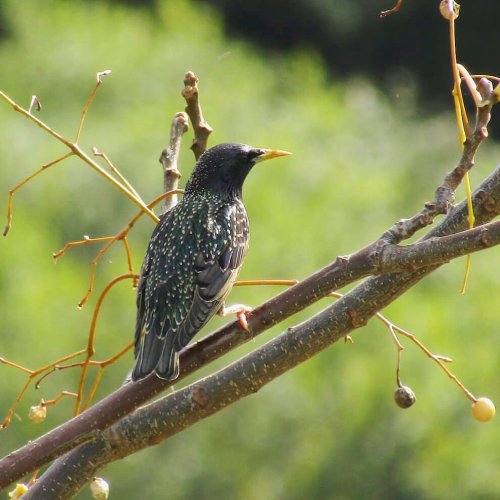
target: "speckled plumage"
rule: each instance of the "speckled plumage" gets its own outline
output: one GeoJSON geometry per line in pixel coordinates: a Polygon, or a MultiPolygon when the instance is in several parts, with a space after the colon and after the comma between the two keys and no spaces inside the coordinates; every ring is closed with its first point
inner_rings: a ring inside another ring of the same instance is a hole
{"type": "Polygon", "coordinates": [[[177,378],[179,371],[178,354],[215,313],[219,311],[236,278],[248,249],[249,237],[249,221],[241,199],[241,192],[243,181],[255,162],[286,153],[253,148],[239,144],[222,144],[210,149],[201,156],[186,187],[184,197],[175,207],[162,216],[152,235],[142,267],[137,296],[137,319],[135,337],[135,364],[132,374],[132,380],[142,379],[154,370],[159,377],[171,380],[177,378]]]}

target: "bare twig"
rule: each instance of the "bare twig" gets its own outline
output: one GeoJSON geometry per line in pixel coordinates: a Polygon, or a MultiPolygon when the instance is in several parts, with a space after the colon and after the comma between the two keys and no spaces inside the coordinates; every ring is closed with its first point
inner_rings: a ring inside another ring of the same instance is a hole
{"type": "MultiPolygon", "coordinates": [[[[131,219],[129,223],[121,230],[113,236],[107,237],[93,238],[85,237],[82,241],[69,242],[60,250],[52,255],[56,260],[67,252],[71,248],[97,242],[107,242],[101,249],[91,263],[91,273],[89,285],[86,293],[78,305],[79,309],[83,307],[89,298],[93,290],[97,267],[100,260],[116,241],[123,241],[127,256],[129,271],[133,273],[130,251],[127,239],[127,235],[137,222],[146,212],[144,209],[141,209],[135,217],[131,219]]],[[[182,194],[183,190],[177,189],[164,193],[147,205],[148,210],[156,205],[161,201],[170,196],[177,194],[182,194]]]]}
{"type": "Polygon", "coordinates": [[[212,129],[208,123],[204,119],[199,99],[198,78],[192,71],[188,71],[185,75],[184,82],[184,88],[181,95],[185,98],[187,105],[185,109],[192,123],[194,135],[193,142],[191,148],[197,160],[207,148],[207,141],[212,129]]]}
{"type": "Polygon", "coordinates": [[[93,315],[89,332],[85,360],[82,366],[75,408],[75,414],[79,413],[83,398],[83,390],[87,372],[91,359],[95,353],[95,346],[94,348],[97,323],[104,300],[111,289],[116,284],[127,279],[134,279],[138,276],[134,274],[125,274],[115,278],[109,282],[100,295],[96,304],[93,315]]]}
{"type": "Polygon", "coordinates": [[[70,152],[50,162],[45,164],[40,168],[9,190],[9,197],[7,219],[7,223],[4,229],[3,234],[5,236],[7,235],[12,225],[13,212],[13,208],[14,194],[18,190],[28,182],[41,173],[50,167],[68,158],[73,155],[73,152],[70,152]]]}
{"type": "Polygon", "coordinates": [[[110,75],[112,73],[111,70],[105,70],[96,74],[96,83],[82,111],[81,117],[79,123],[75,140],[76,145],[79,141],[81,133],[83,129],[84,122],[87,114],[94,99],[99,89],[103,82],[102,77],[110,75]]]}
{"type": "Polygon", "coordinates": [[[93,154],[98,157],[102,157],[105,162],[109,167],[110,169],[119,179],[130,191],[132,193],[140,200],[144,203],[141,197],[135,189],[114,165],[109,158],[105,153],[101,152],[94,146],[92,149],[93,154]]]}
{"type": "Polygon", "coordinates": [[[397,0],[396,4],[390,9],[389,10],[381,11],[380,14],[380,18],[383,18],[391,14],[399,12],[403,2],[403,0],[397,0]]]}
{"type": "Polygon", "coordinates": [[[398,388],[401,387],[400,374],[400,363],[401,353],[404,348],[397,337],[397,332],[408,338],[444,371],[449,378],[459,387],[468,399],[474,402],[478,400],[465,386],[448,368],[445,364],[453,361],[449,358],[441,355],[437,355],[432,352],[414,335],[393,323],[384,316],[377,312],[377,317],[386,324],[397,347],[397,367],[396,374],[398,388]]]}
{"type": "MultiPolygon", "coordinates": [[[[0,98],[7,102],[14,110],[20,113],[57,140],[66,146],[70,150],[72,154],[76,155],[97,172],[121,191],[128,198],[142,209],[156,222],[160,219],[122,183],[107,172],[84,152],[76,142],[71,142],[55,131],[42,121],[25,109],[20,106],[8,96],[4,92],[0,91],[0,98]]],[[[83,127],[83,123],[86,113],[82,113],[80,123],[83,127]]],[[[80,125],[77,135],[78,140],[81,130],[80,125]]]]}
{"type": "Polygon", "coordinates": [[[35,95],[33,95],[31,99],[30,105],[28,111],[30,114],[32,111],[34,107],[37,112],[41,111],[42,107],[40,102],[37,96],[35,95]]]}
{"type": "Polygon", "coordinates": [[[10,423],[13,414],[35,378],[47,371],[51,371],[53,367],[64,362],[77,357],[85,353],[87,351],[84,349],[65,356],[36,370],[31,370],[15,363],[13,363],[3,358],[0,358],[0,363],[14,367],[28,374],[28,379],[12,405],[9,409],[3,422],[0,427],[2,429],[6,428],[10,423]]]}
{"type": "MultiPolygon", "coordinates": [[[[189,129],[187,113],[181,112],[176,114],[172,122],[171,127],[170,138],[168,147],[163,150],[159,160],[163,167],[164,177],[164,192],[177,190],[181,175],[178,169],[178,160],[182,138],[183,134],[189,129]]],[[[177,204],[177,194],[164,199],[162,212],[165,213],[177,204]]]]}
{"type": "Polygon", "coordinates": [[[482,142],[487,136],[487,126],[491,117],[491,109],[495,102],[491,82],[482,78],[477,85],[477,90],[482,99],[477,109],[475,130],[465,139],[462,155],[455,168],[446,175],[441,185],[436,191],[434,201],[426,203],[422,210],[409,219],[402,219],[388,230],[383,236],[388,242],[397,244],[413,235],[419,230],[433,223],[436,216],[440,214],[446,214],[455,199],[455,193],[465,174],[474,166],[475,153],[482,142]]]}

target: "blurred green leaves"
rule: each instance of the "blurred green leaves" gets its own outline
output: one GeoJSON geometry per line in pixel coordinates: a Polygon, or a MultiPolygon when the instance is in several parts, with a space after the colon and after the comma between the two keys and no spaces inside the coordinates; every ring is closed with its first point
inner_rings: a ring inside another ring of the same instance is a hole
{"type": "MultiPolygon", "coordinates": [[[[411,215],[433,196],[434,187],[459,156],[453,115],[420,116],[410,95],[390,103],[361,77],[341,85],[328,81],[319,56],[303,51],[288,57],[268,56],[223,35],[216,12],[184,0],[157,2],[154,14],[95,2],[5,1],[12,36],[0,44],[1,88],[24,106],[35,93],[44,105],[40,116],[59,132],[74,137],[80,113],[99,70],[112,69],[89,112],[81,143],[89,152],[92,145],[105,152],[147,201],[163,189],[158,156],[166,143],[172,117],[185,106],[179,94],[186,69],[198,73],[205,116],[214,129],[211,143],[235,141],[294,151],[294,157],[255,170],[245,185],[245,200],[252,223],[252,246],[240,278],[302,278],[342,254],[346,254],[373,240],[397,219],[411,215]]],[[[396,352],[385,329],[374,321],[354,336],[355,345],[339,345],[279,379],[262,392],[154,448],[110,466],[101,474],[111,480],[111,494],[119,498],[298,498],[445,498],[450,491],[455,499],[494,498],[500,489],[496,465],[500,463],[498,423],[482,426],[471,420],[468,402],[431,362],[410,345],[403,353],[402,379],[416,391],[419,402],[405,413],[394,406],[396,352]]],[[[135,214],[137,209],[81,162],[73,159],[50,169],[16,194],[13,228],[1,243],[0,273],[2,330],[0,355],[34,368],[84,346],[96,294],[109,279],[125,271],[125,258],[119,245],[100,264],[94,297],[82,312],[75,307],[88,286],[89,264],[99,247],[73,249],[53,266],[51,254],[70,240],[114,234],[135,214]]],[[[492,272],[498,249],[475,256],[467,295],[458,295],[464,262],[447,265],[390,307],[386,315],[424,340],[432,350],[453,357],[455,371],[472,391],[499,400],[497,343],[500,336],[497,317],[499,276],[492,272]]],[[[62,147],[3,104],[0,108],[0,187],[7,207],[7,190],[41,165],[63,153],[62,147]]],[[[28,424],[29,406],[71,387],[79,374],[67,371],[46,380],[39,391],[31,391],[19,409],[21,418],[1,435],[4,454],[71,415],[71,400],[63,400],[39,427],[28,424]]],[[[112,353],[132,339],[136,297],[128,283],[111,291],[98,327],[98,358],[112,353]]],[[[1,408],[6,410],[24,379],[10,368],[0,365],[4,382],[0,387],[1,408]]],[[[482,149],[472,176],[473,181],[486,176],[498,158],[499,148],[491,143],[482,149]]],[[[153,225],[144,219],[130,237],[138,270],[153,225]]],[[[133,362],[128,357],[106,373],[98,397],[118,387],[133,362]]],[[[259,304],[278,289],[252,287],[233,291],[230,301],[259,304]]],[[[193,163],[187,136],[180,163],[185,183],[193,163]]],[[[283,325],[233,354],[238,357],[287,325],[283,325]]],[[[287,322],[295,324],[327,301],[287,322]]],[[[209,328],[224,322],[215,318],[209,328]]],[[[228,362],[223,358],[210,369],[228,362]]]]}

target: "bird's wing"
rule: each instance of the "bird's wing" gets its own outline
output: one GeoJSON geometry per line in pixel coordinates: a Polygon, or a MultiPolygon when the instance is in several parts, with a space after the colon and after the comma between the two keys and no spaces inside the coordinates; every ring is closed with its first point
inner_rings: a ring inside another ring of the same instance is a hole
{"type": "Polygon", "coordinates": [[[181,240],[182,228],[179,222],[182,218],[182,214],[175,215],[179,210],[179,205],[172,210],[163,215],[153,232],[141,270],[137,293],[137,315],[135,335],[135,355],[136,361],[131,377],[136,380],[144,377],[154,370],[162,353],[164,346],[164,340],[161,333],[164,324],[170,326],[179,315],[178,308],[183,303],[181,295],[175,296],[176,291],[181,275],[176,269],[180,260],[179,254],[184,246],[189,246],[187,241],[183,246],[181,240]]]}
{"type": "MultiPolygon", "coordinates": [[[[176,249],[169,255],[164,251],[165,245],[155,244],[155,232],[152,238],[152,248],[143,265],[138,295],[138,317],[136,333],[136,362],[133,379],[142,378],[154,369],[161,378],[174,379],[178,374],[178,353],[221,307],[235,280],[248,247],[248,221],[242,205],[225,207],[207,225],[199,221],[193,224],[193,231],[185,233],[168,247],[176,249]],[[200,232],[194,228],[204,228],[200,232]]],[[[168,230],[175,231],[175,223],[166,223],[162,231],[168,230]]]]}

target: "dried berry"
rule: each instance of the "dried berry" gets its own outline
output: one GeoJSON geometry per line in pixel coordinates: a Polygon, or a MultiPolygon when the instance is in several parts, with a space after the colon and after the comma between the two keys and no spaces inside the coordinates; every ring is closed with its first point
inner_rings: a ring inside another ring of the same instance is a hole
{"type": "Polygon", "coordinates": [[[40,405],[33,406],[30,408],[29,415],[30,420],[34,423],[40,423],[44,421],[47,415],[47,410],[46,406],[44,406],[40,404],[40,405]]]}
{"type": "Polygon", "coordinates": [[[406,386],[401,386],[397,388],[394,394],[394,399],[397,405],[401,408],[406,409],[412,406],[416,402],[416,397],[412,389],[406,386]]]}

